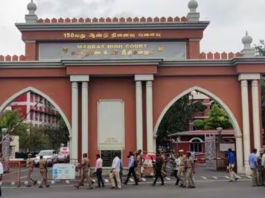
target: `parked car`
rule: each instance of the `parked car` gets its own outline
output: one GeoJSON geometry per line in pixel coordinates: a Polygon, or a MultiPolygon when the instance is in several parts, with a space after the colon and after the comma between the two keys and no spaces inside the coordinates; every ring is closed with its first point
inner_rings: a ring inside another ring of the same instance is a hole
{"type": "Polygon", "coordinates": [[[67,147],[61,147],[58,155],[58,162],[61,163],[69,163],[70,161],[70,157],[69,148],[67,147]]]}
{"type": "Polygon", "coordinates": [[[44,158],[47,162],[49,167],[50,166],[53,166],[53,164],[58,163],[58,155],[57,155],[55,150],[41,150],[38,154],[34,160],[34,163],[37,168],[39,166],[40,156],[43,156],[43,160],[44,158]]]}

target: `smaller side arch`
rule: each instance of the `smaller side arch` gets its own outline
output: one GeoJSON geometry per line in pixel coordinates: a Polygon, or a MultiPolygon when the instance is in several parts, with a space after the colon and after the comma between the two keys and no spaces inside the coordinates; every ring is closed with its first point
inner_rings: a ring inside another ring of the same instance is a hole
{"type": "Polygon", "coordinates": [[[242,133],[238,123],[235,117],[232,112],[226,104],[218,97],[214,94],[207,90],[198,86],[194,86],[184,91],[178,95],[172,100],[168,103],[168,104],[163,110],[158,119],[154,128],[154,136],[155,138],[158,130],[158,128],[164,116],[171,106],[178,100],[184,96],[190,93],[195,90],[201,92],[206,95],[212,98],[218,102],[226,112],[232,123],[232,125],[235,131],[235,135],[242,136],[242,133]]]}
{"type": "Polygon", "coordinates": [[[21,95],[26,93],[30,91],[35,93],[43,97],[49,101],[58,111],[64,120],[68,129],[70,136],[72,133],[71,126],[69,122],[69,121],[66,116],[62,110],[57,104],[57,103],[53,100],[47,95],[41,91],[33,87],[28,87],[26,88],[21,90],[14,94],[5,101],[0,107],[0,112],[3,112],[7,106],[11,104],[15,99],[21,95]]]}
{"type": "Polygon", "coordinates": [[[203,140],[201,138],[197,137],[192,137],[194,138],[190,139],[189,143],[190,141],[191,143],[195,140],[197,140],[201,142],[203,142],[203,140]]]}

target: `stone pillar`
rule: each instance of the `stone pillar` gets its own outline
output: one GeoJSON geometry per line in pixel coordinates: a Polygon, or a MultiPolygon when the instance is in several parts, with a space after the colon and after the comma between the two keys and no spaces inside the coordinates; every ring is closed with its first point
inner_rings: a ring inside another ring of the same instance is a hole
{"type": "Polygon", "coordinates": [[[78,83],[76,82],[72,82],[72,127],[71,144],[71,151],[70,156],[72,161],[75,163],[78,158],[78,83]]]}
{"type": "Polygon", "coordinates": [[[147,153],[152,153],[154,152],[153,137],[154,139],[153,128],[153,85],[152,81],[147,81],[146,84],[146,113],[147,131],[147,153]]]}
{"type": "Polygon", "coordinates": [[[136,81],[136,139],[137,145],[136,143],[137,149],[138,151],[140,148],[143,152],[143,109],[142,92],[142,81],[136,81]]]}
{"type": "Polygon", "coordinates": [[[243,156],[243,149],[242,136],[241,134],[237,134],[235,135],[236,141],[236,152],[237,152],[236,156],[237,166],[237,173],[241,173],[241,174],[245,173],[244,169],[243,156]]]}
{"type": "Polygon", "coordinates": [[[82,82],[82,153],[88,153],[88,82],[82,82]]]}
{"type": "Polygon", "coordinates": [[[246,173],[249,173],[250,169],[249,168],[248,158],[250,153],[250,132],[249,113],[249,109],[248,90],[248,84],[247,80],[242,80],[241,83],[241,93],[242,107],[242,111],[243,129],[243,133],[244,151],[244,164],[246,171],[246,173]]]}
{"type": "Polygon", "coordinates": [[[254,146],[257,150],[257,153],[259,153],[261,146],[261,137],[260,124],[259,103],[259,95],[258,80],[252,80],[252,102],[253,120],[253,126],[254,142],[254,146]]]}
{"type": "Polygon", "coordinates": [[[78,134],[79,130],[78,125],[78,107],[79,109],[78,100],[78,83],[81,82],[82,84],[82,102],[81,102],[84,107],[82,105],[82,151],[82,153],[84,148],[87,154],[88,148],[88,86],[87,82],[89,81],[89,76],[87,75],[72,75],[70,76],[70,80],[72,83],[72,131],[70,143],[71,147],[72,156],[70,156],[73,161],[76,161],[78,158],[78,146],[81,142],[78,142],[78,134]]]}

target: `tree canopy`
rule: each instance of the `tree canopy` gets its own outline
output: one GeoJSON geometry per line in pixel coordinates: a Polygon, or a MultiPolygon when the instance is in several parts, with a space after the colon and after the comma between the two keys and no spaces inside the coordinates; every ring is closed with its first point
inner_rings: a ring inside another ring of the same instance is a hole
{"type": "Polygon", "coordinates": [[[189,99],[189,95],[185,95],[185,96],[181,98],[172,105],[163,118],[159,126],[157,134],[157,139],[161,140],[167,138],[169,134],[170,134],[183,131],[188,131],[189,129],[189,122],[192,118],[194,114],[200,112],[204,112],[206,108],[207,107],[200,102],[198,100],[191,104],[191,100],[189,99]]]}
{"type": "Polygon", "coordinates": [[[209,118],[204,120],[199,120],[194,122],[194,128],[197,130],[214,130],[219,127],[221,127],[224,129],[231,129],[233,128],[229,118],[224,109],[218,106],[218,104],[213,104],[209,114],[209,118]]]}
{"type": "Polygon", "coordinates": [[[258,54],[258,55],[263,56],[265,56],[265,42],[263,39],[262,41],[261,39],[260,44],[256,45],[255,48],[258,54]]]}
{"type": "Polygon", "coordinates": [[[0,131],[3,128],[7,128],[7,132],[11,135],[15,135],[19,136],[20,149],[23,150],[37,151],[43,149],[59,149],[62,143],[66,145],[69,139],[69,133],[66,125],[64,121],[61,116],[57,116],[58,122],[58,127],[50,127],[44,126],[34,127],[30,124],[25,123],[21,122],[21,113],[19,109],[13,111],[9,110],[4,112],[0,117],[0,131]]]}

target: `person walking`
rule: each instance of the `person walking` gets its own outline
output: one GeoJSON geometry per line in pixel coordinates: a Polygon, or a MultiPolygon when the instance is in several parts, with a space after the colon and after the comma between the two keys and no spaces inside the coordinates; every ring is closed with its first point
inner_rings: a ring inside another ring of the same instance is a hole
{"type": "Polygon", "coordinates": [[[136,176],[135,169],[137,166],[137,162],[134,157],[134,154],[130,151],[128,156],[129,160],[129,166],[128,164],[129,171],[126,179],[124,183],[124,185],[128,185],[127,184],[131,176],[132,174],[135,182],[135,185],[138,185],[138,178],[136,176]]]}
{"type": "Polygon", "coordinates": [[[231,148],[229,148],[228,151],[228,157],[227,159],[228,163],[228,167],[227,167],[228,169],[230,178],[229,182],[233,182],[238,180],[239,179],[238,175],[234,172],[235,162],[235,158],[231,148]]]}
{"type": "Polygon", "coordinates": [[[83,183],[84,185],[84,181],[85,179],[88,183],[88,189],[93,189],[92,184],[91,178],[90,175],[90,163],[88,157],[89,156],[85,153],[84,152],[82,162],[79,168],[82,170],[81,179],[81,180],[78,185],[75,185],[75,186],[78,190],[79,188],[83,183]]]}
{"type": "Polygon", "coordinates": [[[137,162],[137,166],[136,170],[138,182],[141,182],[142,171],[143,159],[142,154],[142,150],[138,150],[136,157],[137,162]]]}
{"type": "Polygon", "coordinates": [[[253,149],[252,153],[249,156],[249,164],[252,171],[252,186],[254,187],[258,185],[257,174],[258,163],[257,158],[257,149],[253,149]]]}
{"type": "Polygon", "coordinates": [[[43,188],[43,183],[48,189],[49,185],[47,183],[47,174],[48,172],[47,163],[45,159],[43,159],[43,156],[40,156],[39,166],[40,172],[42,179],[41,183],[39,187],[39,188],[43,188]]]}
{"type": "Polygon", "coordinates": [[[176,179],[176,181],[175,185],[178,185],[180,180],[178,176],[178,173],[180,165],[180,158],[179,153],[176,153],[176,157],[174,161],[174,167],[175,165],[174,170],[174,175],[176,179]]]}
{"type": "Polygon", "coordinates": [[[37,184],[37,181],[32,179],[32,174],[34,167],[34,162],[32,158],[31,159],[32,155],[30,154],[28,154],[28,158],[26,162],[26,166],[28,170],[27,171],[27,183],[28,181],[27,187],[31,187],[31,182],[33,182],[34,186],[37,184]]]}
{"type": "Polygon", "coordinates": [[[1,187],[2,185],[2,181],[4,170],[2,162],[0,160],[0,198],[2,195],[2,191],[1,187]]]}
{"type": "Polygon", "coordinates": [[[102,177],[102,172],[103,160],[102,160],[100,155],[98,153],[96,156],[97,161],[96,159],[95,171],[97,179],[98,186],[96,187],[100,188],[102,187],[104,188],[105,186],[104,181],[102,177]]]}
{"type": "Polygon", "coordinates": [[[184,154],[184,150],[179,150],[179,152],[180,158],[179,156],[180,163],[180,167],[178,173],[178,175],[177,175],[180,180],[180,187],[185,188],[186,186],[186,156],[184,154]]]}
{"type": "Polygon", "coordinates": [[[121,189],[121,183],[120,174],[121,160],[118,156],[118,153],[115,153],[115,158],[113,160],[112,164],[112,168],[110,172],[110,177],[111,185],[112,185],[111,189],[121,189]],[[116,187],[115,180],[116,178],[117,185],[116,187]]]}
{"type": "Polygon", "coordinates": [[[264,186],[264,165],[262,165],[262,161],[263,151],[264,153],[263,148],[260,149],[260,154],[258,158],[258,170],[257,168],[258,175],[257,173],[258,186],[264,186]]]}
{"type": "Polygon", "coordinates": [[[194,166],[194,159],[191,154],[192,153],[188,152],[186,158],[187,156],[187,161],[186,174],[187,188],[195,188],[195,186],[193,178],[193,174],[195,173],[194,166]]]}
{"type": "Polygon", "coordinates": [[[161,182],[162,187],[164,184],[164,179],[162,175],[163,161],[162,157],[159,151],[156,156],[155,171],[155,179],[152,185],[155,186],[158,179],[159,178],[160,178],[161,182]]]}

